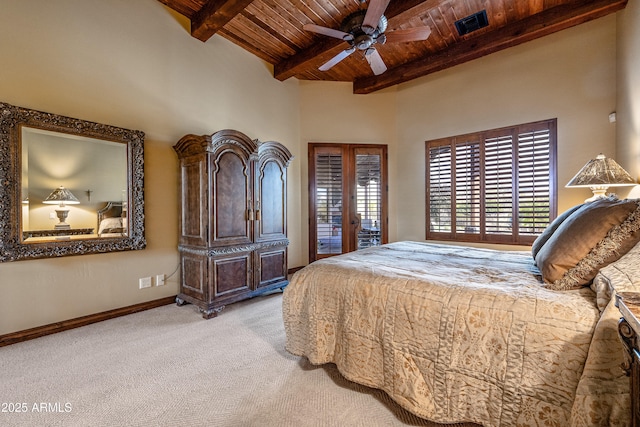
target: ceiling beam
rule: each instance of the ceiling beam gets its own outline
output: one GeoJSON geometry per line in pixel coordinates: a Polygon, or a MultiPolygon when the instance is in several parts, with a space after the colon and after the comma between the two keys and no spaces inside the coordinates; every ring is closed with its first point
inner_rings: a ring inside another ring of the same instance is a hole
{"type": "MultiPolygon", "coordinates": [[[[343,50],[348,47],[342,40],[326,37],[324,37],[313,43],[309,48],[305,49],[290,57],[274,65],[274,77],[279,80],[283,81],[309,68],[316,68],[343,50]]],[[[385,14],[389,22],[393,18],[417,6],[421,6],[433,7],[437,6],[442,0],[393,0],[389,5],[385,14]]]]}
{"type": "Polygon", "coordinates": [[[200,10],[191,17],[191,35],[201,41],[205,42],[238,14],[242,12],[247,6],[251,4],[253,0],[210,0],[204,4],[200,10]]]}
{"type": "Polygon", "coordinates": [[[349,46],[341,40],[326,37],[322,39],[318,42],[314,42],[310,47],[274,65],[274,77],[278,80],[283,81],[310,67],[316,67],[323,63],[322,58],[328,59],[338,54],[340,51],[349,46]]]}
{"type": "Polygon", "coordinates": [[[490,33],[486,33],[477,37],[471,36],[457,43],[442,51],[390,69],[381,75],[356,79],[353,86],[353,92],[357,94],[366,94],[436,72],[531,40],[602,17],[622,9],[626,6],[627,0],[575,0],[546,10],[521,21],[509,24],[490,33]]]}

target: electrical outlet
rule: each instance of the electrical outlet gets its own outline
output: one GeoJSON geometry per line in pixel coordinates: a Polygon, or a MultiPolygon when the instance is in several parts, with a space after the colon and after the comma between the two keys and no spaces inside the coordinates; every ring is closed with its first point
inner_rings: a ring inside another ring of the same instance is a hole
{"type": "Polygon", "coordinates": [[[156,286],[161,286],[165,285],[165,275],[163,274],[159,274],[161,275],[156,275],[156,286]]]}
{"type": "Polygon", "coordinates": [[[139,281],[139,289],[147,288],[152,286],[152,278],[150,277],[146,277],[144,278],[140,278],[139,281]]]}

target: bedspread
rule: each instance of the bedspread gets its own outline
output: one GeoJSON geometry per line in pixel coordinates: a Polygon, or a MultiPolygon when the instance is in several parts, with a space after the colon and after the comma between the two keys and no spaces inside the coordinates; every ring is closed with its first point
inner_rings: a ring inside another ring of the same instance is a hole
{"type": "Polygon", "coordinates": [[[334,363],[348,380],[386,391],[396,402],[417,415],[441,423],[469,421],[488,426],[510,426],[629,425],[629,383],[618,367],[622,359],[622,348],[611,330],[615,307],[602,315],[596,303],[596,293],[589,288],[562,292],[546,290],[535,276],[531,254],[411,242],[398,242],[317,261],[297,272],[284,292],[283,309],[287,350],[293,354],[307,357],[312,364],[334,363]]]}

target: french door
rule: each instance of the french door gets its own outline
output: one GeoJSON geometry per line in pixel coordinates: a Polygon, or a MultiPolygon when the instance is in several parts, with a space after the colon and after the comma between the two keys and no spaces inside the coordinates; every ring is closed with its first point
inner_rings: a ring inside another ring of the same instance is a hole
{"type": "Polygon", "coordinates": [[[322,258],[386,243],[388,238],[387,197],[387,145],[380,145],[309,143],[309,204],[310,220],[309,224],[310,262],[322,258]]]}

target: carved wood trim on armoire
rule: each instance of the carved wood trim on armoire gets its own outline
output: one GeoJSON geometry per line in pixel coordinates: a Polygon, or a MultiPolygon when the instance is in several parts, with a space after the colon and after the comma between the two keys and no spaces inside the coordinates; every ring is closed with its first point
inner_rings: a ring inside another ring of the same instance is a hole
{"type": "Polygon", "coordinates": [[[180,161],[180,237],[179,241],[180,267],[180,289],[176,301],[179,306],[188,303],[198,306],[204,318],[214,317],[228,304],[256,296],[287,285],[287,262],[286,171],[293,157],[287,148],[277,142],[263,142],[251,139],[241,132],[233,130],[222,130],[210,135],[185,135],[174,147],[180,161]]]}

